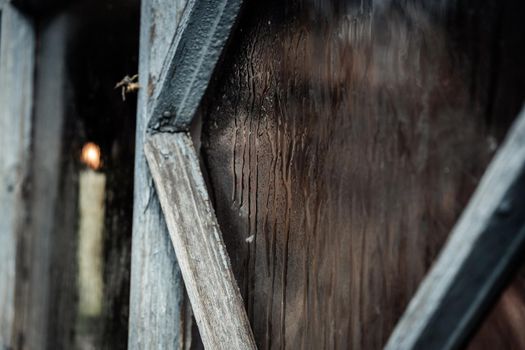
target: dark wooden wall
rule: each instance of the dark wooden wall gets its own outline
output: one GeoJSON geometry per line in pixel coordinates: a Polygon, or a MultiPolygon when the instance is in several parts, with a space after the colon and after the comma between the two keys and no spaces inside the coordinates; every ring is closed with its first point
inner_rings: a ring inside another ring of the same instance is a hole
{"type": "MultiPolygon", "coordinates": [[[[520,19],[525,13],[525,6],[516,1],[487,1],[449,1],[423,6],[410,2],[276,1],[262,3],[248,1],[240,22],[201,109],[204,124],[202,153],[218,218],[260,349],[380,349],[447,237],[509,125],[521,107],[525,93],[525,43],[521,38],[520,19]]],[[[523,284],[516,279],[471,347],[478,349],[504,343],[520,349],[524,341],[518,327],[525,314],[523,284]]]]}

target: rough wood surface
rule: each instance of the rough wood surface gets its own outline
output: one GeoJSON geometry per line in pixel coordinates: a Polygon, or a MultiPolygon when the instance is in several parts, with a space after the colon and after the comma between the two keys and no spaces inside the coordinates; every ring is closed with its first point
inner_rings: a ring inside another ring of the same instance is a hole
{"type": "Polygon", "coordinates": [[[198,1],[188,1],[188,8],[185,12],[178,31],[170,45],[162,71],[162,87],[159,89],[149,127],[158,130],[176,131],[187,130],[194,116],[214,71],[223,49],[227,41],[241,7],[242,0],[200,0],[198,1]]]}
{"type": "Polygon", "coordinates": [[[145,152],[177,256],[204,345],[208,349],[255,349],[256,347],[240,294],[231,267],[216,218],[213,210],[190,136],[184,133],[159,133],[148,137],[145,146],[145,152]]]}
{"type": "Polygon", "coordinates": [[[17,282],[17,261],[18,237],[26,214],[25,188],[28,172],[30,148],[32,96],[32,89],[34,58],[34,35],[31,22],[10,5],[0,3],[0,164],[0,299],[0,348],[11,348],[15,346],[14,322],[15,318],[15,293],[17,282]]]}
{"type": "Polygon", "coordinates": [[[523,248],[525,234],[524,217],[522,201],[514,196],[523,196],[525,156],[525,110],[517,119],[507,138],[487,170],[480,184],[451,234],[437,261],[421,285],[394,331],[386,346],[387,350],[402,349],[454,349],[464,344],[474,325],[475,318],[485,316],[479,313],[497,294],[501,278],[517,261],[523,248]]]}
{"type": "Polygon", "coordinates": [[[150,117],[152,97],[155,93],[162,66],[170,43],[174,35],[187,1],[183,0],[168,2],[162,0],[142,1],[139,67],[139,81],[141,88],[138,95],[138,103],[136,133],[133,225],[129,330],[128,349],[184,349],[190,342],[187,329],[191,323],[191,318],[186,302],[184,287],[176,259],[144,156],[143,147],[146,125],[150,117]]]}
{"type": "MultiPolygon", "coordinates": [[[[216,213],[259,349],[381,349],[469,200],[504,133],[522,106],[525,87],[523,35],[516,31],[525,2],[491,3],[491,10],[468,3],[441,1],[437,12],[429,2],[344,3],[325,1],[321,7],[313,3],[275,0],[247,2],[212,88],[208,90],[200,108],[203,120],[202,153],[216,213]]],[[[524,332],[518,331],[524,303],[513,292],[512,304],[498,310],[498,322],[491,322],[486,329],[492,330],[488,337],[510,344],[524,332]]],[[[523,290],[523,278],[515,284],[516,290],[523,290]]],[[[488,350],[510,347],[484,346],[488,350]]]]}

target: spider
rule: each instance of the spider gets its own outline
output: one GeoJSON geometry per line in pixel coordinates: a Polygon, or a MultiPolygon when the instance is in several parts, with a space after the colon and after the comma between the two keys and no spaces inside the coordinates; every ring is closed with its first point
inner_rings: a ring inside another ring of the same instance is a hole
{"type": "Polygon", "coordinates": [[[140,86],[136,80],[137,80],[138,76],[138,74],[136,74],[131,77],[127,75],[119,82],[116,84],[115,89],[120,88],[121,88],[122,98],[124,102],[126,99],[126,93],[128,93],[136,91],[140,88],[140,86]]]}

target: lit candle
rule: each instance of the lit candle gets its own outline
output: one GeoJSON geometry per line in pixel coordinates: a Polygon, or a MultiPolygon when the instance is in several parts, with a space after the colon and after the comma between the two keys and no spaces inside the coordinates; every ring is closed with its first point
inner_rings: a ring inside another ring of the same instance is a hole
{"type": "Polygon", "coordinates": [[[100,315],[102,308],[103,278],[103,265],[102,256],[103,244],[104,204],[106,176],[102,173],[95,171],[101,168],[101,159],[100,148],[95,144],[90,142],[85,144],[82,150],[81,161],[89,167],[80,171],[79,184],[79,204],[80,218],[78,239],[79,293],[79,311],[81,316],[96,316],[100,315]]]}

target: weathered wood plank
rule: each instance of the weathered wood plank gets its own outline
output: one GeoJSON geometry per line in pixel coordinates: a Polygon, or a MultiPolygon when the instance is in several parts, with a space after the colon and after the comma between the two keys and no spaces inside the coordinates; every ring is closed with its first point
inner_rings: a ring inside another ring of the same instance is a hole
{"type": "Polygon", "coordinates": [[[167,131],[174,131],[187,130],[207,87],[239,12],[243,0],[201,0],[188,2],[189,7],[186,11],[182,20],[180,28],[170,45],[162,73],[162,85],[157,96],[151,120],[148,125],[152,129],[167,131]]]}
{"type": "Polygon", "coordinates": [[[186,5],[186,0],[167,2],[163,0],[142,1],[141,20],[139,74],[139,82],[142,88],[139,89],[136,132],[133,226],[131,269],[129,330],[128,345],[129,349],[183,349],[191,342],[184,329],[191,326],[191,315],[187,303],[182,279],[157,197],[155,193],[143,151],[146,126],[151,114],[152,97],[155,93],[162,66],[170,43],[175,33],[186,5]]]}
{"type": "Polygon", "coordinates": [[[0,151],[0,285],[0,348],[11,348],[15,346],[14,322],[15,318],[15,292],[18,278],[17,273],[17,261],[18,237],[27,212],[24,194],[29,165],[30,151],[33,67],[34,63],[34,34],[31,22],[10,5],[0,3],[0,151]]]}
{"type": "Polygon", "coordinates": [[[31,190],[28,194],[29,219],[18,239],[23,249],[18,252],[18,270],[28,271],[28,278],[20,281],[17,290],[17,302],[16,327],[20,339],[24,339],[24,348],[37,350],[46,348],[48,341],[50,300],[57,299],[49,292],[54,282],[51,278],[51,251],[60,235],[56,230],[56,214],[61,167],[62,135],[65,110],[65,47],[68,30],[68,21],[66,16],[57,16],[41,27],[37,58],[40,69],[36,69],[35,90],[35,102],[32,141],[32,154],[30,174],[31,190]]]}
{"type": "Polygon", "coordinates": [[[524,110],[514,124],[505,141],[487,170],[469,204],[454,228],[448,241],[435,264],[421,285],[387,343],[386,349],[456,349],[462,346],[486,315],[488,310],[504,287],[508,278],[522,257],[525,247],[525,113],[524,110]]]}
{"type": "Polygon", "coordinates": [[[190,136],[185,133],[157,133],[148,137],[145,146],[145,152],[176,253],[188,293],[204,344],[209,349],[256,349],[255,345],[240,293],[235,280],[213,209],[210,202],[199,164],[190,136]]]}

